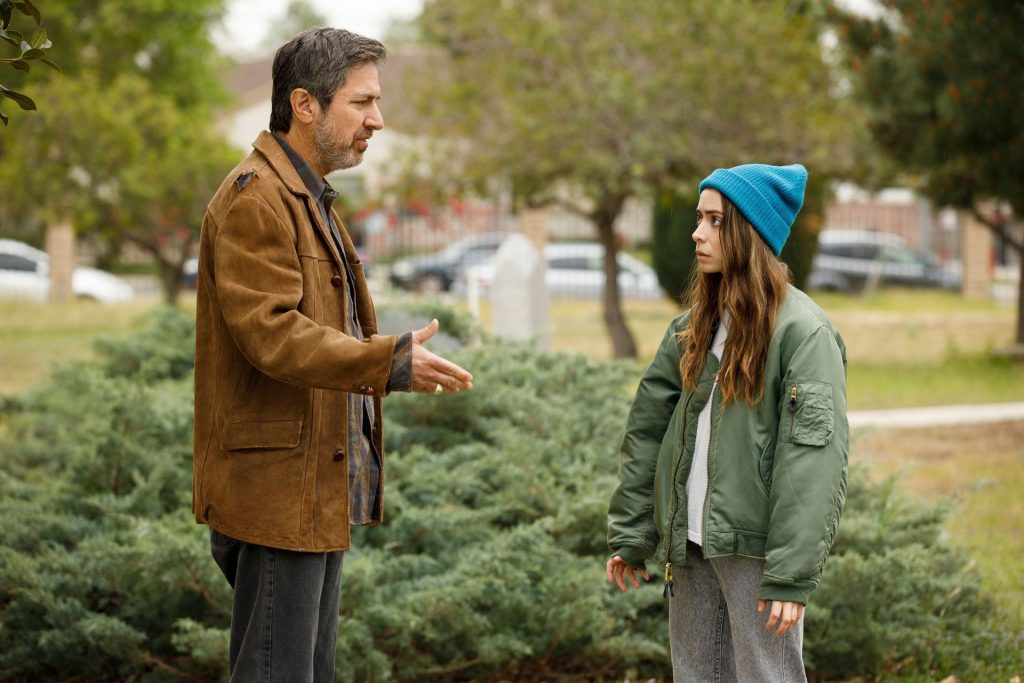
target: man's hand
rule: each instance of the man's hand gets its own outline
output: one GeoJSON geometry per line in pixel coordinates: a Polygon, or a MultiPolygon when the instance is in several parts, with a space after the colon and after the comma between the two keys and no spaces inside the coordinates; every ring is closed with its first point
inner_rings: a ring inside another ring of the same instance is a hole
{"type": "Polygon", "coordinates": [[[609,582],[617,584],[621,591],[627,591],[627,586],[624,580],[624,576],[628,579],[635,589],[639,589],[640,585],[636,578],[636,572],[645,580],[649,580],[650,578],[646,570],[642,569],[638,571],[628,565],[620,556],[616,555],[609,559],[606,566],[606,577],[609,582]]]}
{"type": "Polygon", "coordinates": [[[472,374],[426,349],[423,344],[437,333],[440,325],[435,318],[425,327],[412,333],[412,391],[423,393],[434,393],[439,384],[444,392],[453,392],[472,389],[472,374]]]}
{"type": "MultiPolygon", "coordinates": [[[[771,601],[771,608],[769,618],[766,624],[766,629],[771,630],[778,622],[778,627],[774,633],[778,636],[782,636],[800,621],[804,613],[805,605],[796,602],[780,601],[771,601]]],[[[762,614],[769,601],[758,600],[758,612],[762,614]]]]}

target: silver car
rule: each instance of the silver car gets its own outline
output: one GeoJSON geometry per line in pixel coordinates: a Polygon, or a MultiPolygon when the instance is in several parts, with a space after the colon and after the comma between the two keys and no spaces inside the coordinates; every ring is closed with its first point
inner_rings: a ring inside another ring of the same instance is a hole
{"type": "MultiPolygon", "coordinates": [[[[50,283],[49,272],[49,257],[45,252],[19,241],[0,238],[0,299],[18,299],[43,302],[48,299],[50,283]]],[[[75,267],[72,273],[72,292],[77,298],[90,299],[105,303],[125,302],[133,299],[133,291],[130,285],[114,275],[98,269],[86,267],[75,267]]]]}
{"type": "MultiPolygon", "coordinates": [[[[544,253],[547,263],[545,282],[548,294],[555,298],[599,298],[604,294],[605,274],[603,269],[604,247],[597,242],[574,242],[570,243],[550,243],[545,246],[544,253]]],[[[665,296],[653,269],[630,254],[621,251],[616,255],[619,268],[618,285],[624,299],[657,299],[665,296]]],[[[466,269],[465,278],[473,278],[475,285],[482,294],[488,292],[494,276],[494,260],[466,269]]],[[[467,284],[463,281],[457,289],[464,289],[467,284]]]]}
{"type": "Polygon", "coordinates": [[[864,230],[828,229],[820,233],[818,250],[806,285],[810,289],[850,292],[861,291],[868,283],[912,287],[932,287],[957,290],[961,287],[961,272],[957,266],[950,264],[942,265],[932,256],[907,245],[903,238],[895,234],[864,230]]]}

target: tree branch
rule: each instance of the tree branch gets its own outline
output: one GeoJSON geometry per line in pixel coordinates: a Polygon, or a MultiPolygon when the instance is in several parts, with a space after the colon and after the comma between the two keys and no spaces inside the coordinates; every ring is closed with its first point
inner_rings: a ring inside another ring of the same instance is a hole
{"type": "Polygon", "coordinates": [[[1019,252],[1024,254],[1024,240],[1010,234],[1005,223],[998,223],[988,218],[973,204],[970,211],[977,220],[985,225],[1002,239],[1013,247],[1019,252]]]}

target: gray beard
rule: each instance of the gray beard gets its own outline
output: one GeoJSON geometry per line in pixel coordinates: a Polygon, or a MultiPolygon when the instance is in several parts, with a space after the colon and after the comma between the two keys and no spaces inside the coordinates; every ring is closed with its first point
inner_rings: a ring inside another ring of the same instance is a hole
{"type": "Polygon", "coordinates": [[[318,123],[314,128],[314,153],[318,163],[326,175],[336,170],[351,168],[359,164],[362,160],[362,155],[356,152],[350,144],[345,144],[340,142],[334,130],[325,123],[318,123]]]}

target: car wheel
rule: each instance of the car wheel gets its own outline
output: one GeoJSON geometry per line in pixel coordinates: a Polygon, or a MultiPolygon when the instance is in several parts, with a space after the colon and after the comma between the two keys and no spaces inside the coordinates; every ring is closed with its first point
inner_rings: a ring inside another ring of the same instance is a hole
{"type": "Polygon", "coordinates": [[[416,284],[416,291],[426,294],[437,294],[447,289],[444,281],[439,275],[433,274],[427,274],[418,278],[416,284]]]}

